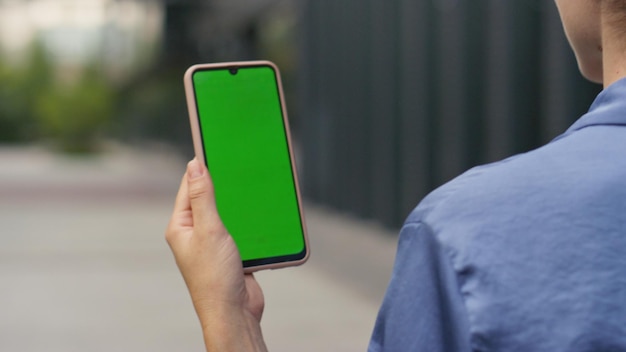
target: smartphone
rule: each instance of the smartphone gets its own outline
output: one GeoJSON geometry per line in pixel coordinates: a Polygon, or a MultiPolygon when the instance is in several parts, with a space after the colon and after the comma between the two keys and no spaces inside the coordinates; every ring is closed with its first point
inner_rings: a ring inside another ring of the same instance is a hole
{"type": "Polygon", "coordinates": [[[206,164],[214,184],[217,209],[226,228],[233,237],[239,250],[245,272],[299,265],[309,258],[309,247],[290,134],[279,71],[275,64],[268,61],[249,61],[194,65],[186,70],[184,82],[196,158],[206,164]]]}

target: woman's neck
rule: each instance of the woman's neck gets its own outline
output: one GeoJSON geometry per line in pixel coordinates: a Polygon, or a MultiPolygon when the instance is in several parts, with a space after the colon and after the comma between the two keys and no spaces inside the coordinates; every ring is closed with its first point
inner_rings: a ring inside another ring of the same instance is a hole
{"type": "Polygon", "coordinates": [[[602,68],[603,84],[605,88],[620,79],[626,77],[626,28],[620,28],[621,21],[611,21],[604,19],[602,23],[602,68]]]}

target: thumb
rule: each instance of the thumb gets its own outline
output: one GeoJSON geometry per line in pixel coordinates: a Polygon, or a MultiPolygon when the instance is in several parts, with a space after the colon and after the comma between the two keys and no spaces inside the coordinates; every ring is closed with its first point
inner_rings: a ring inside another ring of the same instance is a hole
{"type": "Polygon", "coordinates": [[[194,227],[199,228],[202,233],[213,232],[218,229],[222,230],[223,226],[217,211],[213,183],[205,166],[195,158],[187,164],[187,175],[188,191],[191,208],[194,227]]]}

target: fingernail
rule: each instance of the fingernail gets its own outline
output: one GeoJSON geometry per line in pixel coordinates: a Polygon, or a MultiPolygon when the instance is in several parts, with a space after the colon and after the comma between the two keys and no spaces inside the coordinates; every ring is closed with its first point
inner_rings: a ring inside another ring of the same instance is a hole
{"type": "Polygon", "coordinates": [[[189,177],[192,179],[199,177],[202,175],[202,169],[200,164],[196,158],[195,158],[188,163],[188,169],[187,169],[189,177]]]}

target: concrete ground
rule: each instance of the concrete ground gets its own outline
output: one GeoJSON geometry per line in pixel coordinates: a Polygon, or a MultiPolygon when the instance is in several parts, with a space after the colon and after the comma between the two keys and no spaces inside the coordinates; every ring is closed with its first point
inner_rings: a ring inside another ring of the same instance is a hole
{"type": "MultiPolygon", "coordinates": [[[[96,158],[58,156],[37,147],[1,147],[0,152],[0,317],[0,351],[204,351],[201,333],[183,282],[164,239],[164,230],[168,221],[174,198],[186,161],[171,153],[139,151],[116,147],[96,158]]],[[[312,259],[302,267],[257,273],[266,297],[266,309],[262,324],[269,351],[364,351],[389,277],[395,252],[395,234],[372,223],[359,221],[307,203],[305,207],[312,249],[312,259]]]]}

